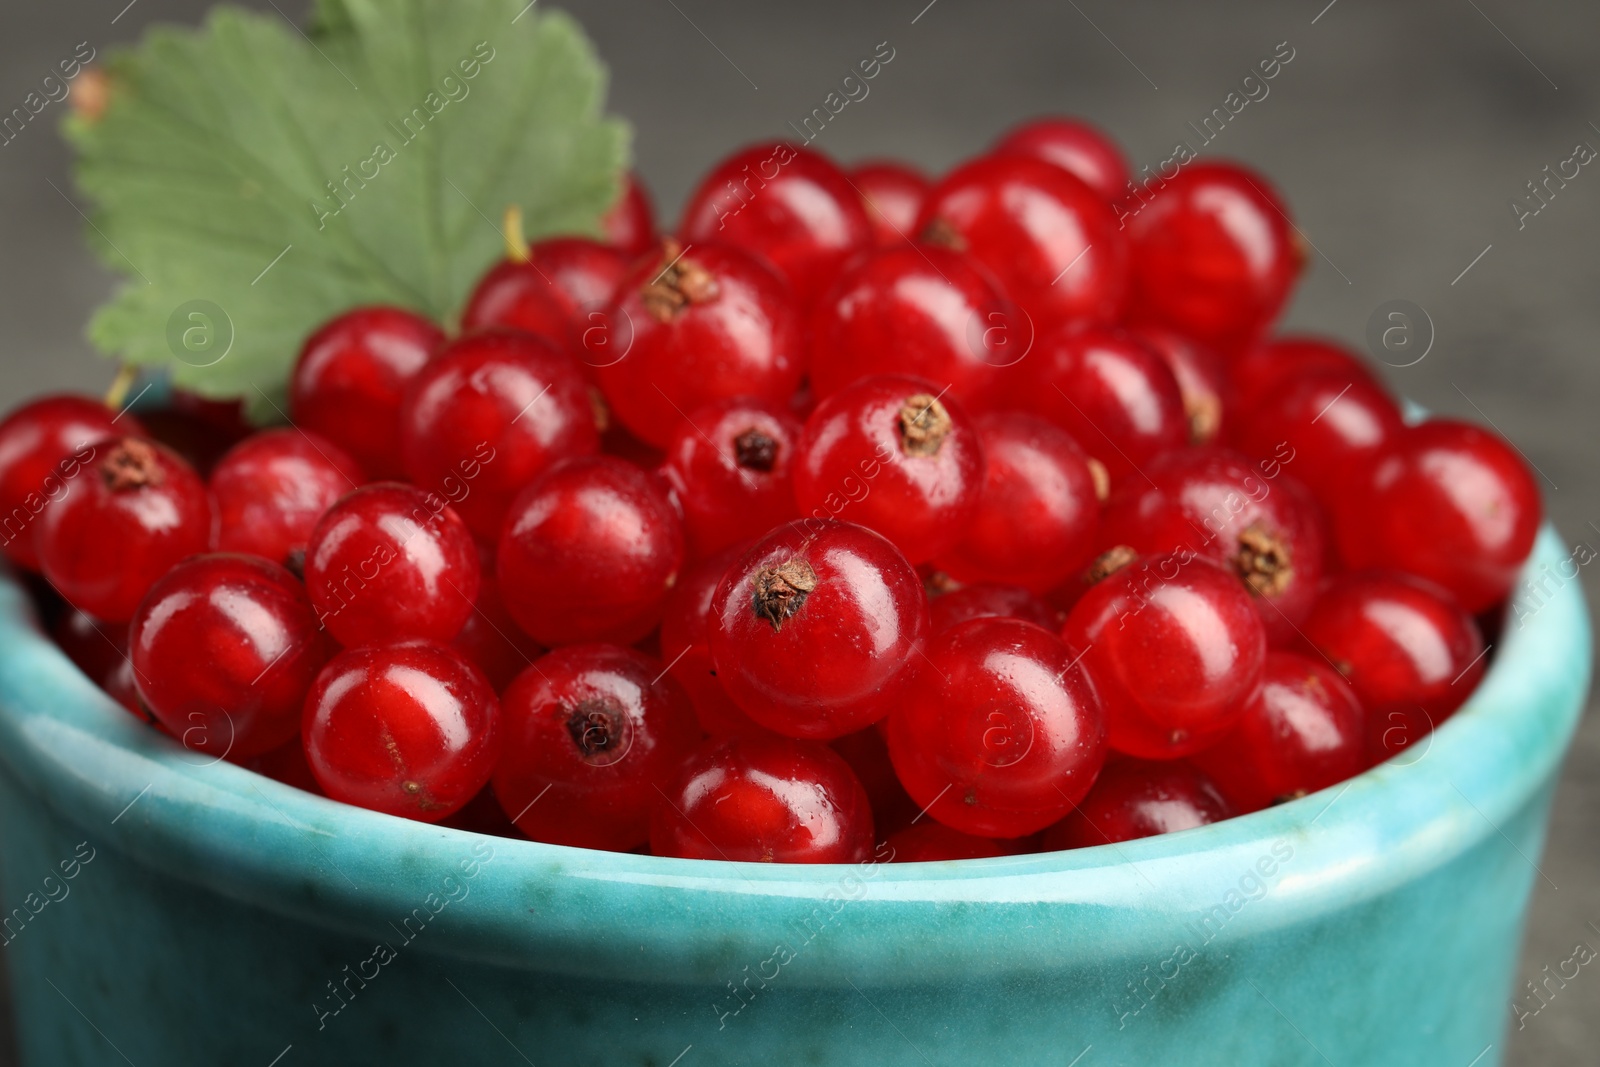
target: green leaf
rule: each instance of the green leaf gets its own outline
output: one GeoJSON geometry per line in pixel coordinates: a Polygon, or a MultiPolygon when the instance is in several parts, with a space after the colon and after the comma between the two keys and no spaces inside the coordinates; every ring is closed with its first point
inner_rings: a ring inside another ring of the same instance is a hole
{"type": "Polygon", "coordinates": [[[499,221],[508,204],[521,205],[530,239],[561,232],[592,233],[615,196],[626,157],[628,129],[602,113],[604,71],[578,26],[561,13],[539,14],[519,0],[321,0],[306,32],[280,17],[218,7],[200,29],[155,28],[138,47],[111,56],[111,104],[97,122],[72,117],[65,128],[79,155],[77,182],[94,203],[90,236],[103,260],[126,276],[115,297],[94,316],[88,334],[101,351],[134,364],[169,366],[175,384],[212,397],[247,396],[258,409],[280,394],[301,342],[321,321],[359,303],[395,303],[451,323],[475,280],[502,252],[499,221]]]}

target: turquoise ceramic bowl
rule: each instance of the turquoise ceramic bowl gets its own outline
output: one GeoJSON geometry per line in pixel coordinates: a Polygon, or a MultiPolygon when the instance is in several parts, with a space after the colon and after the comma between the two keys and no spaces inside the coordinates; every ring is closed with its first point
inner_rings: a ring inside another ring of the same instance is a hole
{"type": "MultiPolygon", "coordinates": [[[[25,1062],[33,1067],[128,1063],[144,1067],[463,1064],[655,1065],[767,1064],[1046,1065],[1487,1065],[1501,1059],[1518,945],[1559,763],[1579,715],[1591,668],[1588,626],[1577,582],[1556,577],[1518,605],[1479,692],[1428,744],[1345,785],[1283,806],[1191,832],[1068,853],[940,864],[798,867],[667,860],[480,837],[344,807],[177,748],[117,709],[35,630],[20,589],[0,580],[0,815],[4,936],[25,1062]]],[[[1558,575],[1567,551],[1546,529],[1530,568],[1558,575]]]]}

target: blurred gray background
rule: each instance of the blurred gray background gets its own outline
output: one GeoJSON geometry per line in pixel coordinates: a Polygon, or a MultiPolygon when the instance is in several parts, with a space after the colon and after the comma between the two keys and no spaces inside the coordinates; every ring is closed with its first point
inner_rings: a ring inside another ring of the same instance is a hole
{"type": "MultiPolygon", "coordinates": [[[[769,3],[729,0],[574,0],[562,4],[584,23],[612,70],[611,108],[635,124],[637,162],[668,224],[698,174],[741,142],[784,135],[884,40],[895,59],[814,143],[845,161],[887,154],[939,171],[988,144],[1007,126],[1043,111],[1079,112],[1120,137],[1136,167],[1155,164],[1283,41],[1295,51],[1264,99],[1246,106],[1206,153],[1241,158],[1274,178],[1316,252],[1286,325],[1334,334],[1359,347],[1377,307],[1400,298],[1424,307],[1438,335],[1420,364],[1387,372],[1393,387],[1435,411],[1488,422],[1517,442],[1545,479],[1548,508],[1567,539],[1600,549],[1600,475],[1596,468],[1600,262],[1600,166],[1586,166],[1536,215],[1518,220],[1509,203],[1584,143],[1600,151],[1600,6],[1592,0],[1288,0],[1249,2],[890,0],[769,3]]],[[[49,121],[36,121],[0,154],[0,410],[56,389],[103,391],[112,373],[82,339],[83,323],[113,282],[87,253],[66,149],[49,121]]],[[[1600,722],[1589,716],[1566,768],[1533,908],[1519,981],[1568,958],[1579,940],[1600,947],[1600,797],[1600,722]]],[[[196,22],[205,0],[94,0],[58,3],[0,3],[0,110],[8,111],[83,40],[102,51],[157,21],[196,22]]],[[[1600,1035],[1600,976],[1587,969],[1510,1039],[1508,1062],[1529,1067],[1596,1062],[1600,1035]]],[[[300,19],[306,3],[264,0],[250,5],[300,19]]],[[[7,1016],[0,1015],[0,1067],[14,1062],[7,1016]]],[[[1582,573],[1591,597],[1600,589],[1600,567],[1582,573]]]]}

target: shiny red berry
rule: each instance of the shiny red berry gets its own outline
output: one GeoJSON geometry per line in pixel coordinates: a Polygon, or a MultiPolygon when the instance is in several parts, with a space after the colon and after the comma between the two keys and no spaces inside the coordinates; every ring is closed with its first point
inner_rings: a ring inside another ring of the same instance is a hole
{"type": "Polygon", "coordinates": [[[844,760],[823,744],[765,735],[726,738],[700,749],[655,805],[649,841],[654,855],[734,861],[794,863],[847,863],[863,861],[873,850],[873,822],[867,796],[844,760]]]}
{"type": "Polygon", "coordinates": [[[456,636],[471,613],[480,585],[480,564],[469,530],[442,497],[402,483],[374,483],[346,496],[327,511],[315,527],[307,549],[304,572],[308,593],[321,621],[339,642],[348,647],[389,643],[414,638],[446,643],[456,636]]]}
{"type": "Polygon", "coordinates": [[[1021,619],[1054,631],[1058,630],[1063,620],[1042,600],[1027,589],[1017,586],[979,583],[965,586],[933,596],[930,601],[932,629],[936,635],[974,618],[1000,617],[1021,619]]]}
{"type": "Polygon", "coordinates": [[[601,456],[564,460],[532,483],[512,503],[498,544],[497,569],[500,592],[510,613],[533,639],[548,646],[597,641],[627,644],[646,636],[659,622],[665,597],[683,569],[685,554],[682,522],[658,479],[624,460],[601,456]]]}
{"type": "Polygon", "coordinates": [[[1078,664],[1078,654],[1049,631],[1018,619],[984,618],[969,621],[932,638],[912,688],[888,720],[888,747],[898,775],[912,797],[935,819],[970,835],[1013,838],[1033,833],[1059,820],[1088,792],[1106,757],[1106,722],[1095,684],[1078,664]]]}
{"type": "Polygon", "coordinates": [[[347,649],[323,667],[306,699],[303,716],[303,736],[307,762],[327,796],[345,803],[424,822],[436,822],[465,806],[487,783],[499,754],[499,709],[494,693],[478,671],[452,650],[426,641],[347,649]]]}
{"type": "Polygon", "coordinates": [[[975,421],[986,460],[986,477],[977,510],[955,547],[937,561],[939,568],[961,582],[992,582],[1022,586],[1036,593],[1051,589],[1086,565],[1093,556],[1099,524],[1101,492],[1089,458],[1068,433],[1039,418],[1018,412],[998,412],[978,416],[975,421]]]}
{"type": "Polygon", "coordinates": [[[301,583],[284,567],[253,555],[216,554],[193,557],[175,567],[153,586],[132,621],[129,649],[139,696],[158,722],[185,746],[218,758],[245,759],[281,746],[299,733],[303,703],[316,675],[333,652],[301,583]]]}
{"type": "Polygon", "coordinates": [[[1208,560],[1183,550],[1130,563],[1093,585],[1074,606],[1062,631],[1066,643],[1082,651],[1104,704],[1111,746],[1119,752],[1148,759],[1174,759],[1202,750],[1233,729],[1260,680],[1266,649],[1265,634],[1252,597],[1235,575],[1208,560]]]}
{"type": "Polygon", "coordinates": [[[849,173],[849,178],[863,200],[876,244],[881,247],[891,247],[905,244],[915,237],[917,219],[931,183],[925,175],[908,165],[892,161],[872,161],[856,165],[849,173]]]}
{"type": "Polygon", "coordinates": [[[94,443],[117,434],[144,435],[144,429],[133,415],[114,412],[96,400],[68,395],[57,395],[37,399],[13,411],[0,424],[0,543],[8,560],[26,570],[39,570],[39,557],[34,543],[36,522],[45,508],[68,492],[69,485],[95,461],[94,443]]]}
{"type": "Polygon", "coordinates": [[[654,213],[648,192],[637,175],[630,172],[623,176],[623,185],[617,200],[601,219],[602,239],[629,256],[641,255],[656,242],[654,213]]]}
{"type": "Polygon", "coordinates": [[[829,746],[846,761],[866,792],[871,804],[875,828],[880,839],[912,825],[922,814],[920,805],[911,798],[900,782],[889,756],[883,720],[877,724],[829,742],[829,746]]]}
{"type": "Polygon", "coordinates": [[[235,445],[216,463],[209,480],[219,522],[215,549],[224,552],[249,553],[295,569],[301,565],[312,530],[328,507],[366,481],[358,463],[340,447],[316,435],[291,428],[264,430],[235,445]]]}
{"type": "Polygon", "coordinates": [[[1062,117],[1048,117],[1033,120],[1013,128],[990,149],[993,154],[1031,156],[1062,168],[1081,180],[1108,202],[1120,197],[1129,181],[1129,167],[1119,148],[1107,134],[1083,120],[1062,117]]]}
{"type": "Polygon", "coordinates": [[[1122,331],[1065,327],[1042,334],[1011,380],[1011,403],[1020,409],[1032,411],[1066,429],[1082,447],[1105,467],[1114,485],[1132,476],[1157,455],[1183,446],[1189,439],[1189,425],[1180,387],[1171,369],[1155,351],[1122,331]]]}
{"type": "Polygon", "coordinates": [[[1297,627],[1309,614],[1327,570],[1326,556],[1328,536],[1319,510],[1308,492],[1287,475],[1271,476],[1243,456],[1224,449],[1184,449],[1158,458],[1145,467],[1144,477],[1127,480],[1106,503],[1100,544],[1127,547],[1142,555],[1187,549],[1232,570],[1253,597],[1270,645],[1287,648],[1297,637],[1297,627]]]}
{"type": "Polygon", "coordinates": [[[668,442],[662,472],[683,510],[685,528],[694,557],[701,558],[739,542],[749,541],[797,515],[792,478],[803,428],[785,406],[744,398],[718,401],[692,412],[690,419],[679,425],[668,442]]]}
{"type": "Polygon", "coordinates": [[[1381,388],[1344,372],[1317,371],[1288,380],[1280,393],[1262,399],[1254,409],[1243,410],[1232,431],[1241,450],[1272,469],[1284,468],[1309,489],[1335,518],[1344,507],[1366,508],[1361,489],[1351,486],[1396,439],[1404,426],[1398,408],[1381,388]]]}
{"type": "Polygon", "coordinates": [[[758,542],[725,576],[715,596],[709,641],[719,678],[732,699],[758,723],[786,736],[820,739],[840,737],[878,720],[896,705],[930,627],[926,597],[915,571],[891,542],[865,528],[848,523],[813,519],[783,525],[758,542]]]}
{"type": "Polygon", "coordinates": [[[792,287],[797,305],[808,308],[850,254],[873,243],[872,228],[859,193],[836,164],[818,152],[784,143],[768,143],[745,148],[715,166],[688,199],[679,229],[685,243],[718,242],[739,247],[770,262],[792,287]]]}
{"type": "Polygon", "coordinates": [[[62,651],[90,680],[102,685],[127,658],[128,627],[103,623],[75,608],[66,606],[50,628],[51,636],[62,651]]]}
{"type": "Polygon", "coordinates": [[[1238,352],[1257,340],[1277,316],[1303,266],[1303,256],[1280,198],[1263,177],[1237,164],[1202,162],[1188,164],[1170,179],[1163,179],[1149,203],[1141,201],[1127,224],[1132,246],[1133,304],[1130,313],[1134,318],[1168,325],[1228,356],[1238,352]]]}
{"type": "Polygon", "coordinates": [[[534,243],[529,250],[529,261],[541,271],[549,281],[552,293],[563,308],[574,327],[573,336],[576,340],[591,323],[590,314],[604,309],[627,273],[633,257],[608,244],[582,237],[557,237],[534,243]]]}
{"type": "Polygon", "coordinates": [[[1040,846],[1045,851],[1090,847],[1191,829],[1232,817],[1236,812],[1205,774],[1183,761],[1149,761],[1130,759],[1110,763],[1078,809],[1045,832],[1040,846]]]}
{"type": "Polygon", "coordinates": [[[1506,598],[1531,550],[1542,518],[1539,488],[1526,463],[1509,443],[1490,431],[1456,420],[1436,419],[1404,429],[1361,481],[1350,488],[1362,504],[1340,509],[1338,531],[1341,554],[1351,568],[1391,567],[1430,579],[1451,592],[1469,614],[1483,612],[1506,598]]]}
{"type": "Polygon", "coordinates": [[[433,323],[400,308],[366,307],[337,316],[313,333],[302,349],[290,381],[290,411],[296,425],[334,442],[358,461],[364,471],[377,478],[400,475],[398,412],[405,386],[444,341],[444,335],[433,323]]]}
{"type": "Polygon", "coordinates": [[[1031,325],[1002,293],[992,275],[972,257],[948,248],[902,244],[874,251],[853,260],[813,309],[811,317],[811,383],[819,399],[830,396],[860,377],[875,374],[912,374],[935,382],[938,391],[949,387],[957,399],[979,409],[999,397],[1004,368],[1022,359],[1031,341],[1031,325]]]}
{"type": "Polygon", "coordinates": [[[961,833],[930,818],[926,818],[913,825],[899,831],[888,838],[887,843],[892,855],[892,862],[928,862],[971,859],[993,858],[1007,854],[1006,843],[994,839],[961,833]]]}
{"type": "Polygon", "coordinates": [[[1128,295],[1129,247],[1109,203],[1080,179],[1052,164],[1029,156],[983,156],[952,171],[929,194],[917,225],[921,239],[966,250],[996,273],[1008,294],[1031,315],[1038,330],[1067,321],[1111,322],[1120,318],[1128,295]]]}
{"type": "Polygon", "coordinates": [[[1243,415],[1253,416],[1274,403],[1290,385],[1302,377],[1324,373],[1339,376],[1343,385],[1354,380],[1381,390],[1383,385],[1362,356],[1333,340],[1313,336],[1292,334],[1279,336],[1251,347],[1232,362],[1230,370],[1238,411],[1243,415]]]}
{"type": "Polygon", "coordinates": [[[203,481],[185,461],[164,447],[135,437],[101,439],[90,445],[92,457],[69,485],[67,493],[42,512],[35,538],[44,576],[73,606],[105,622],[128,622],[154,582],[184,558],[208,550],[213,534],[213,509],[203,481]]]}
{"type": "Polygon", "coordinates": [[[598,452],[599,440],[587,387],[574,359],[539,338],[509,331],[493,331],[468,335],[445,346],[411,382],[400,410],[401,454],[409,480],[444,497],[478,538],[491,542],[498,538],[511,499],[536,477],[560,459],[598,452]]]}
{"type": "Polygon", "coordinates": [[[702,729],[709,735],[718,736],[764,730],[735,705],[721,684],[710,650],[710,631],[715,593],[728,569],[738,563],[749,548],[748,542],[730,546],[691,567],[671,590],[664,606],[660,632],[660,653],[670,672],[687,690],[702,729]]]}
{"type": "Polygon", "coordinates": [[[584,353],[614,414],[631,432],[652,445],[663,446],[690,413],[714,401],[744,396],[779,405],[787,402],[803,375],[804,357],[799,317],[791,296],[779,278],[763,264],[736,248],[703,243],[686,248],[669,240],[660,254],[641,261],[621,285],[604,314],[605,326],[587,329],[584,353]]]}
{"type": "Polygon", "coordinates": [[[1391,571],[1368,571],[1341,575],[1328,585],[1302,628],[1307,642],[1348,679],[1367,712],[1370,750],[1375,758],[1386,758],[1416,744],[1451,715],[1471,695],[1484,671],[1485,647],[1476,623],[1447,592],[1422,579],[1391,571]]]}
{"type": "Polygon", "coordinates": [[[1238,811],[1247,812],[1307,795],[1350,778],[1367,767],[1365,713],[1347,681],[1322,658],[1275,651],[1266,656],[1260,688],[1250,700],[1238,726],[1215,745],[1191,758],[1238,811]]]}
{"type": "Polygon", "coordinates": [[[576,335],[567,298],[556,286],[552,277],[537,264],[526,259],[510,258],[496,263],[480,280],[469,297],[462,314],[461,328],[464,333],[495,329],[534,335],[559,348],[572,344],[576,335]]]}
{"type": "Polygon", "coordinates": [[[687,695],[659,662],[630,649],[609,645],[573,645],[551,652],[524,671],[505,693],[502,701],[501,754],[493,779],[496,798],[521,831],[536,841],[622,852],[643,845],[649,839],[649,814],[702,739],[687,695]]]}
{"type": "Polygon", "coordinates": [[[1188,423],[1188,442],[1195,445],[1219,444],[1226,436],[1229,414],[1235,412],[1237,403],[1227,370],[1221,360],[1207,348],[1165,327],[1147,325],[1130,331],[1136,339],[1160,356],[1172,372],[1178,385],[1188,423]]]}
{"type": "Polygon", "coordinates": [[[952,549],[975,513],[983,489],[986,466],[977,426],[955,399],[924,379],[896,374],[862,378],[823,401],[808,419],[795,466],[794,495],[802,514],[835,517],[868,527],[888,538],[913,563],[923,563],[952,549]]]}

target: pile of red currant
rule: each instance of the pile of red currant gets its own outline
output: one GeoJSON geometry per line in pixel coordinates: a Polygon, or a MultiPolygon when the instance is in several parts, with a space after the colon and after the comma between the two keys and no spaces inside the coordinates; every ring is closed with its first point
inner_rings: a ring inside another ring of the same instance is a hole
{"type": "Polygon", "coordinates": [[[36,400],[0,423],[0,513],[9,559],[32,579],[57,641],[94,681],[180,744],[348,803],[404,817],[588,848],[734,860],[854,861],[887,838],[898,860],[967,858],[1113,842],[1212,822],[1323,789],[1417,744],[1467,699],[1485,669],[1485,641],[1540,525],[1540,493],[1517,452],[1492,433],[1444,418],[1409,424],[1378,378],[1337,343],[1268,333],[1305,261],[1285,208],[1264,178],[1238,165],[1198,161],[1140,188],[1137,212],[1112,206],[1132,183],[1118,147],[1081,121],[1032,122],[935,182],[896,162],[844,169],[808,148],[762,144],[721,162],[693,194],[675,236],[660,239],[636,179],[605,221],[605,237],[519,242],[476,286],[454,334],[400,307],[358,307],[325,324],[306,341],[290,378],[289,426],[251,431],[233,406],[177,394],[168,408],[137,415],[71,396],[36,400]]]}

